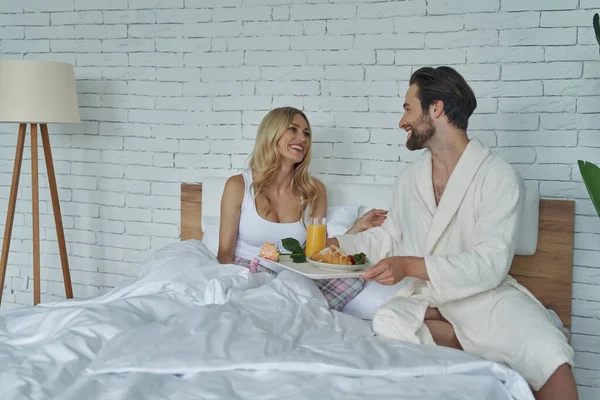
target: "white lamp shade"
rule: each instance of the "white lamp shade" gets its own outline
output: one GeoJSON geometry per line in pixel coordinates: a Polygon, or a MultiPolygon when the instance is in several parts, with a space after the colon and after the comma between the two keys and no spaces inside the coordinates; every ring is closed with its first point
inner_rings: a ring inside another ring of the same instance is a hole
{"type": "Polygon", "coordinates": [[[31,60],[0,60],[0,122],[35,123],[45,124],[50,123],[79,123],[80,120],[73,65],[67,63],[31,60]]]}

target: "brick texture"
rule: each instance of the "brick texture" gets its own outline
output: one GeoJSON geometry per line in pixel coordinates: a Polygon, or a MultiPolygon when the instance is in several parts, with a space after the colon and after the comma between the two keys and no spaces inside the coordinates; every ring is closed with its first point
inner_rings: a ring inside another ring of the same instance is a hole
{"type": "MultiPolygon", "coordinates": [[[[478,95],[479,105],[470,123],[471,134],[493,147],[495,152],[513,164],[528,182],[539,187],[542,197],[573,199],[577,202],[573,290],[573,343],[577,356],[575,373],[582,400],[600,399],[600,222],[576,167],[578,158],[600,163],[600,58],[591,27],[593,10],[600,7],[598,0],[408,0],[404,1],[344,0],[315,1],[299,0],[33,0],[0,3],[0,57],[66,61],[74,64],[82,116],[82,124],[50,127],[76,297],[102,294],[128,276],[136,276],[140,262],[160,246],[179,239],[179,183],[201,182],[204,176],[228,176],[245,167],[260,120],[270,108],[287,104],[305,109],[314,129],[313,173],[337,175],[342,182],[392,182],[395,175],[417,155],[404,149],[405,134],[397,129],[410,73],[422,65],[452,65],[464,75],[478,95]]],[[[25,292],[23,282],[31,276],[30,162],[24,163],[2,310],[31,303],[31,287],[25,292]]],[[[60,299],[64,294],[44,162],[40,179],[43,299],[60,299]]],[[[14,123],[0,125],[0,221],[5,221],[17,128],[14,123]]]]}

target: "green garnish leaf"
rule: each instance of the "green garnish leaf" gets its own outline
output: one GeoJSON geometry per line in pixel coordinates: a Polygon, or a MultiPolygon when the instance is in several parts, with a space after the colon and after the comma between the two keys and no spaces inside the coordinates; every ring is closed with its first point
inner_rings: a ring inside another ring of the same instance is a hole
{"type": "Polygon", "coordinates": [[[293,262],[296,263],[301,263],[306,262],[306,256],[303,254],[292,254],[291,257],[293,262]]]}
{"type": "Polygon", "coordinates": [[[287,250],[291,252],[290,256],[294,263],[299,263],[306,262],[306,257],[304,253],[304,250],[300,244],[297,239],[291,238],[282,239],[282,246],[287,250]]]}
{"type": "Polygon", "coordinates": [[[354,254],[353,256],[355,263],[355,265],[365,264],[367,262],[367,258],[366,254],[361,252],[361,253],[354,254]]]}

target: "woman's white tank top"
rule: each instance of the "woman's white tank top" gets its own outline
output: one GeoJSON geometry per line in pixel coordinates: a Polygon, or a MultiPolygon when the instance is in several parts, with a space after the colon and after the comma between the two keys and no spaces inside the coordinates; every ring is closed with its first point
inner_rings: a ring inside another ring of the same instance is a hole
{"type": "Polygon", "coordinates": [[[241,210],[235,254],[238,257],[250,259],[259,255],[260,251],[260,246],[267,242],[274,243],[282,250],[286,252],[283,248],[281,244],[282,239],[291,237],[296,239],[303,247],[306,239],[306,229],[301,220],[293,223],[278,223],[269,221],[261,217],[258,213],[255,205],[254,196],[254,191],[252,187],[253,179],[251,168],[242,172],[245,183],[245,190],[241,210]]]}

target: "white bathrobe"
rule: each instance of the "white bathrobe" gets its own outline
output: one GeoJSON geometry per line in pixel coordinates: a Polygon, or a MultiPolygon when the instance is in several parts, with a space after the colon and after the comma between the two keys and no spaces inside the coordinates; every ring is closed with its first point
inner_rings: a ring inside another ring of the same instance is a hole
{"type": "Polygon", "coordinates": [[[349,253],[365,252],[373,263],[390,256],[415,256],[424,258],[430,282],[411,277],[393,299],[382,306],[373,317],[373,329],[378,335],[423,344],[434,344],[431,334],[423,321],[426,309],[434,306],[451,323],[462,346],[465,350],[495,361],[506,363],[523,375],[536,391],[542,386],[558,366],[567,363],[573,365],[573,351],[563,334],[553,324],[546,310],[532,294],[508,275],[514,254],[518,230],[523,208],[524,187],[522,179],[515,170],[476,139],[471,139],[448,181],[438,206],[433,192],[431,152],[427,151],[416,162],[402,170],[396,181],[393,201],[384,225],[355,235],[337,236],[341,248],[349,253]]]}

